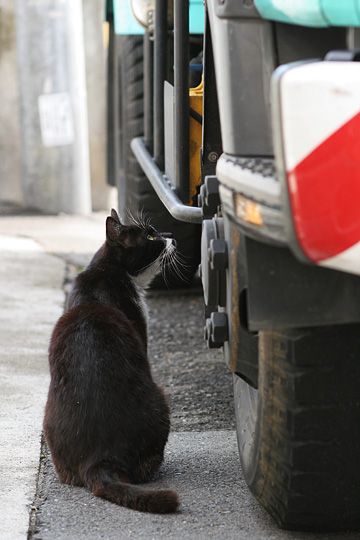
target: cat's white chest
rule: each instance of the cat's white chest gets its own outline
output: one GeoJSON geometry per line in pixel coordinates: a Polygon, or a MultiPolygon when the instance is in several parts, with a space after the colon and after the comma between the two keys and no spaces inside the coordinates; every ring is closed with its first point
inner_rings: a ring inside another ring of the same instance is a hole
{"type": "Polygon", "coordinates": [[[159,259],[157,259],[153,263],[140,273],[136,276],[132,278],[134,282],[138,287],[143,288],[147,287],[151,282],[159,271],[160,263],[159,259]]]}
{"type": "Polygon", "coordinates": [[[134,279],[134,283],[137,294],[136,304],[140,309],[143,316],[148,325],[149,315],[148,307],[145,300],[145,292],[143,288],[137,284],[134,279]]]}
{"type": "Polygon", "coordinates": [[[146,322],[148,325],[149,317],[149,313],[147,304],[145,300],[145,293],[142,289],[142,291],[139,291],[139,299],[138,304],[142,312],[146,322]]]}

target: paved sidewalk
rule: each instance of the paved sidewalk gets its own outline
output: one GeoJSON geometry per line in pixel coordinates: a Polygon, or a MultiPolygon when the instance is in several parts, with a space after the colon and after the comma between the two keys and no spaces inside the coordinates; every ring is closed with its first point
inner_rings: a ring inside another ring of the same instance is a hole
{"type": "Polygon", "coordinates": [[[29,522],[29,508],[33,499],[39,462],[42,419],[48,384],[47,349],[50,332],[55,321],[62,311],[63,295],[61,288],[64,274],[64,263],[59,259],[45,254],[34,240],[0,235],[1,262],[0,269],[0,410],[0,497],[1,518],[0,523],[0,540],[14,540],[26,538],[29,522]]]}
{"type": "Polygon", "coordinates": [[[0,482],[0,505],[1,511],[0,540],[26,539],[29,523],[29,512],[34,498],[39,464],[43,412],[49,381],[48,375],[47,352],[49,339],[53,326],[63,309],[64,294],[62,288],[65,275],[65,261],[84,265],[104,239],[104,214],[88,218],[61,216],[6,216],[0,218],[0,250],[1,254],[0,277],[0,482]]]}
{"type": "MultiPolygon", "coordinates": [[[[131,511],[94,497],[85,489],[60,485],[45,447],[35,505],[39,506],[36,518],[32,523],[31,538],[41,540],[155,539],[194,540],[212,539],[245,540],[359,540],[359,533],[320,535],[280,531],[272,520],[253,498],[246,487],[239,462],[234,425],[231,376],[225,368],[221,352],[207,349],[202,337],[203,315],[203,300],[195,289],[185,294],[178,291],[174,296],[152,293],[148,299],[150,317],[149,352],[155,379],[162,384],[171,398],[172,416],[172,431],[166,451],[166,460],[153,486],[167,485],[177,490],[182,504],[180,512],[170,516],[152,515],[131,511]]],[[[64,297],[63,287],[64,277],[86,263],[103,241],[105,234],[105,213],[86,218],[37,216],[0,217],[0,486],[0,540],[26,540],[29,523],[29,512],[35,496],[39,466],[42,420],[48,385],[47,347],[53,325],[62,312],[64,297]]]]}
{"type": "Polygon", "coordinates": [[[86,217],[64,215],[56,216],[34,215],[36,216],[4,216],[0,217],[0,233],[5,235],[29,238],[34,240],[48,253],[53,254],[75,264],[86,264],[90,258],[105,240],[105,220],[108,213],[98,212],[86,217]]]}

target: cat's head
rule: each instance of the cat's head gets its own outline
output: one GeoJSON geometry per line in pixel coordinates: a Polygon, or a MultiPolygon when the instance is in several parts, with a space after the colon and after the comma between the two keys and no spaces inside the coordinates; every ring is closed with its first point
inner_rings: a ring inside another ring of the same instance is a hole
{"type": "Polygon", "coordinates": [[[159,233],[146,219],[133,219],[133,223],[129,225],[125,225],[120,222],[117,212],[113,209],[110,216],[106,218],[106,241],[108,245],[121,262],[122,267],[135,279],[135,282],[142,286],[147,286],[171,257],[175,250],[176,245],[171,233],[159,233]]]}

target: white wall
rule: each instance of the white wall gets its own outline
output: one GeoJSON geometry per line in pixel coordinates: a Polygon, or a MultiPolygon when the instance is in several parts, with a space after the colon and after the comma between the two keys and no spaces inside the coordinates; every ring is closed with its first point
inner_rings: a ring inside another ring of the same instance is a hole
{"type": "Polygon", "coordinates": [[[20,115],[19,107],[18,78],[16,59],[16,38],[14,5],[13,0],[0,0],[0,201],[21,205],[23,204],[20,176],[20,125],[19,121],[20,115]]]}
{"type": "MultiPolygon", "coordinates": [[[[26,205],[22,185],[21,162],[21,147],[19,81],[17,58],[15,0],[0,0],[0,215],[4,209],[4,203],[11,203],[22,207],[26,205]]],[[[87,104],[89,132],[90,167],[92,206],[94,210],[108,209],[116,200],[115,189],[109,187],[106,183],[106,52],[103,47],[102,26],[105,0],[82,0],[83,6],[83,14],[85,49],[87,104]]],[[[26,185],[26,177],[23,181],[24,188],[26,185]]]]}

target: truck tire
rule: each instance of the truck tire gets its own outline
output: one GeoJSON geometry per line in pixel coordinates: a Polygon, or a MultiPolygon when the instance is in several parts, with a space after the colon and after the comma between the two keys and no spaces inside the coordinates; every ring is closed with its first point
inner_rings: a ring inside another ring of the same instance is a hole
{"type": "Polygon", "coordinates": [[[259,372],[258,391],[234,374],[234,394],[238,443],[243,472],[247,483],[255,496],[283,528],[299,530],[345,530],[360,528],[360,329],[358,324],[321,328],[259,332],[259,372]]]}
{"type": "MultiPolygon", "coordinates": [[[[143,135],[144,112],[143,85],[143,36],[130,35],[132,36],[115,36],[115,56],[117,60],[113,65],[117,66],[118,75],[113,77],[113,81],[118,81],[118,85],[113,94],[118,104],[118,113],[114,130],[118,135],[118,162],[116,183],[118,188],[118,204],[119,214],[124,223],[130,223],[129,212],[135,216],[143,212],[151,219],[151,223],[159,230],[165,232],[172,232],[177,242],[178,251],[183,258],[184,265],[179,269],[180,275],[175,272],[170,272],[166,277],[167,284],[171,287],[180,287],[189,284],[192,280],[200,262],[200,244],[201,226],[177,221],[167,212],[138,163],[132,152],[130,145],[132,138],[143,135]]],[[[161,280],[157,280],[155,284],[162,286],[161,280]]]]}

